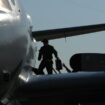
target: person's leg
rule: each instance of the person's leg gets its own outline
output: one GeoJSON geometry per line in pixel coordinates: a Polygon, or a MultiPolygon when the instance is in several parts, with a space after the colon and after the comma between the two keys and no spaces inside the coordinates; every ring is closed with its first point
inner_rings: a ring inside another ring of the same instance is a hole
{"type": "Polygon", "coordinates": [[[46,61],[46,67],[48,74],[52,74],[53,68],[53,62],[52,61],[48,61],[47,63],[46,61]]]}
{"type": "Polygon", "coordinates": [[[44,74],[43,70],[45,67],[45,63],[46,62],[42,61],[39,66],[38,70],[39,74],[44,74]]]}

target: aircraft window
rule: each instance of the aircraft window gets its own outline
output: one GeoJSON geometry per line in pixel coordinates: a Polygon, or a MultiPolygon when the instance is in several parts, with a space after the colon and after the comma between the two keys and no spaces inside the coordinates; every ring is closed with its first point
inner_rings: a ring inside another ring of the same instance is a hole
{"type": "Polygon", "coordinates": [[[15,4],[15,0],[11,0],[13,4],[14,6],[15,4]]]}
{"type": "Polygon", "coordinates": [[[0,10],[9,11],[7,10],[12,10],[8,0],[0,0],[0,10]]]}

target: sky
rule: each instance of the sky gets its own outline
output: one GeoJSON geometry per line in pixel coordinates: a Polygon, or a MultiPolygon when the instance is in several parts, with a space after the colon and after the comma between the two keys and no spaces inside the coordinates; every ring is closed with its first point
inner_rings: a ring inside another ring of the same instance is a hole
{"type": "MultiPolygon", "coordinates": [[[[32,19],[33,29],[34,31],[41,30],[53,29],[60,28],[71,27],[85,25],[105,23],[105,0],[21,0],[23,6],[27,13],[30,14],[30,15],[32,19]]],[[[58,54],[62,61],[69,67],[69,60],[72,55],[76,53],[87,52],[92,52],[105,53],[105,49],[104,47],[105,41],[104,43],[105,37],[105,32],[96,32],[98,33],[87,34],[85,35],[72,37],[59,39],[53,40],[50,41],[50,44],[54,46],[54,47],[58,52],[58,54]]],[[[37,48],[37,53],[38,55],[38,51],[42,45],[43,44],[39,42],[36,44],[37,48]]],[[[38,67],[39,62],[37,60],[36,64],[38,67]]]]}

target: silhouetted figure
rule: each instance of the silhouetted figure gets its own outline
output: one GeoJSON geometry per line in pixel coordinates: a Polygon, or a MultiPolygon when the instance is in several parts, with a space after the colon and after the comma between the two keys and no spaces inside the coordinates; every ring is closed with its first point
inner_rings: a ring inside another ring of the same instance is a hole
{"type": "Polygon", "coordinates": [[[52,74],[53,68],[53,60],[52,62],[53,56],[52,57],[53,53],[58,60],[58,57],[57,52],[54,48],[54,47],[48,44],[48,40],[46,39],[45,39],[42,41],[44,46],[41,47],[39,51],[38,60],[41,60],[41,62],[39,66],[39,70],[38,68],[40,74],[44,74],[43,69],[46,68],[48,73],[48,74],[52,74]]]}

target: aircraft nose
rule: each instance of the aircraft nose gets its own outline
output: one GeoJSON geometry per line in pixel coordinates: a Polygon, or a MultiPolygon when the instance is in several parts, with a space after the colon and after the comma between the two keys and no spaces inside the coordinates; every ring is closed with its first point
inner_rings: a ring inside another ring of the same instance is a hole
{"type": "MultiPolygon", "coordinates": [[[[13,27],[13,22],[12,24],[13,20],[13,16],[7,13],[0,13],[0,48],[2,46],[8,45],[6,44],[11,43],[11,40],[13,40],[9,38],[12,38],[14,30],[13,27]]],[[[0,50],[1,52],[1,48],[0,50]]],[[[4,47],[4,48],[5,48],[6,47],[4,47]]],[[[3,47],[2,47],[2,48],[3,48],[3,47]]]]}
{"type": "Polygon", "coordinates": [[[0,38],[0,42],[3,42],[4,40],[3,39],[6,39],[7,36],[6,33],[8,33],[9,36],[9,30],[12,28],[12,22],[14,18],[13,17],[11,14],[8,14],[8,13],[0,13],[0,34],[2,36],[2,38],[0,38]],[[8,31],[8,32],[7,32],[8,31]],[[1,40],[2,39],[2,40],[1,40]]]}
{"type": "Polygon", "coordinates": [[[13,15],[15,14],[9,13],[2,13],[0,10],[0,98],[2,93],[4,96],[4,94],[8,89],[9,85],[12,85],[8,83],[10,83],[10,81],[6,81],[9,79],[7,78],[11,79],[11,75],[12,77],[17,70],[20,71],[20,67],[19,69],[21,62],[22,62],[24,57],[26,53],[27,47],[27,38],[25,33],[24,32],[24,28],[21,24],[21,18],[18,14],[18,16],[13,15]]]}
{"type": "Polygon", "coordinates": [[[2,12],[2,14],[0,10],[0,27],[2,24],[3,26],[5,22],[5,25],[9,23],[11,21],[12,17],[12,15],[8,13],[2,12]]]}
{"type": "Polygon", "coordinates": [[[13,71],[20,62],[22,58],[23,54],[22,50],[23,50],[22,42],[24,38],[23,39],[19,37],[22,37],[18,35],[20,35],[20,34],[16,32],[17,26],[15,23],[16,23],[16,19],[15,21],[16,17],[15,19],[12,15],[4,13],[0,13],[0,71],[7,70],[10,72],[13,71]]]}

